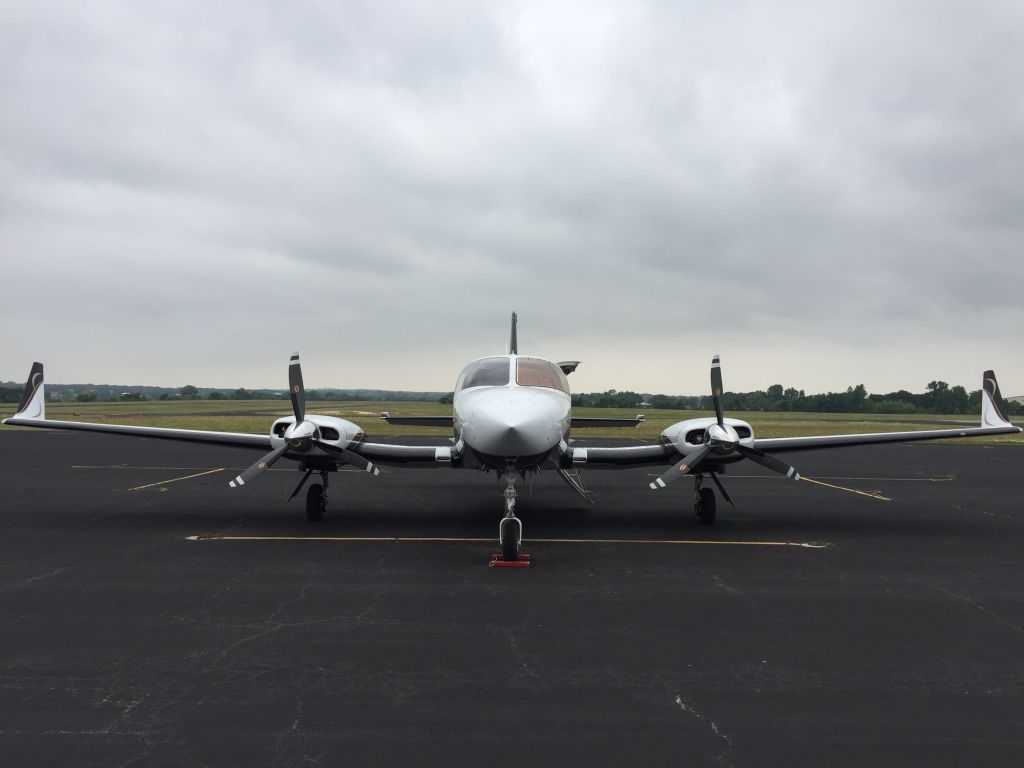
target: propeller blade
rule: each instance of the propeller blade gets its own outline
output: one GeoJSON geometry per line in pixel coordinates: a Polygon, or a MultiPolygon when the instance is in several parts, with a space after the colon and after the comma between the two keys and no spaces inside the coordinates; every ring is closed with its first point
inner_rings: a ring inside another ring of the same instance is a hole
{"type": "Polygon", "coordinates": [[[305,409],[305,399],[301,368],[299,360],[299,353],[295,352],[291,357],[289,367],[289,386],[294,415],[296,420],[296,425],[304,421],[305,409]]]}
{"type": "Polygon", "coordinates": [[[656,490],[663,488],[687,474],[691,473],[699,463],[711,450],[711,446],[706,446],[684,458],[661,476],[654,481],[650,483],[650,488],[656,490]]]}
{"type": "Polygon", "coordinates": [[[379,468],[373,463],[356,453],[349,450],[318,441],[316,445],[326,452],[335,454],[341,456],[345,462],[369,473],[374,476],[380,475],[379,468]]]}
{"type": "Polygon", "coordinates": [[[772,470],[795,480],[800,480],[800,475],[793,466],[771,455],[757,449],[751,448],[741,445],[737,445],[736,450],[747,458],[772,470]]]}
{"type": "Polygon", "coordinates": [[[287,443],[263,457],[235,478],[229,482],[229,486],[233,488],[242,486],[249,482],[275,463],[287,450],[289,446],[287,443]]]}
{"type": "Polygon", "coordinates": [[[720,365],[720,358],[716,354],[713,358],[711,368],[711,381],[712,395],[714,407],[718,424],[721,428],[725,425],[721,403],[721,398],[723,390],[723,383],[720,365]]]}

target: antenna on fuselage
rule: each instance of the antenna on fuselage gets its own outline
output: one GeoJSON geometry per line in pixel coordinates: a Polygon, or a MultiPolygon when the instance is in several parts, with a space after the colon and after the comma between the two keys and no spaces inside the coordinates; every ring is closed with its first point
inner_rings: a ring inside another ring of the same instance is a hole
{"type": "Polygon", "coordinates": [[[509,346],[509,354],[518,354],[517,346],[517,314],[513,311],[511,318],[511,332],[509,346]]]}

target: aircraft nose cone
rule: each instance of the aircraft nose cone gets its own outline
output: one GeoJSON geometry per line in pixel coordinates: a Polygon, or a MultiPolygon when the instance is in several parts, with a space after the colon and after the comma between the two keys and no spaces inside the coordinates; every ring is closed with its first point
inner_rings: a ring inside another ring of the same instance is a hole
{"type": "Polygon", "coordinates": [[[536,404],[531,405],[505,402],[493,404],[489,407],[480,409],[472,417],[463,436],[467,444],[479,452],[493,456],[532,456],[546,452],[558,444],[562,436],[557,417],[536,404]]]}

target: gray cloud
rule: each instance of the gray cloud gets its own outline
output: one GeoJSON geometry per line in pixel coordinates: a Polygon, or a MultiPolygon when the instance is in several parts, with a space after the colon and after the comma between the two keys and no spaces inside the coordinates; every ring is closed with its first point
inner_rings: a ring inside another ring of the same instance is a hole
{"type": "Polygon", "coordinates": [[[557,358],[582,357],[575,388],[697,392],[706,388],[707,362],[714,351],[725,355],[728,387],[753,388],[780,381],[812,390],[863,382],[871,389],[918,388],[937,377],[974,387],[982,367],[995,366],[1007,391],[1024,391],[1024,366],[1014,353],[1022,324],[1024,119],[1019,92],[1024,60],[1013,34],[1024,20],[1015,4],[860,3],[722,4],[542,3],[311,3],[297,4],[9,4],[0,19],[0,251],[9,280],[0,318],[15,331],[4,345],[2,377],[20,379],[32,359],[45,358],[52,378],[276,387],[292,348],[303,350],[311,385],[447,389],[464,360],[504,348],[508,311],[520,311],[523,348],[557,358]]]}

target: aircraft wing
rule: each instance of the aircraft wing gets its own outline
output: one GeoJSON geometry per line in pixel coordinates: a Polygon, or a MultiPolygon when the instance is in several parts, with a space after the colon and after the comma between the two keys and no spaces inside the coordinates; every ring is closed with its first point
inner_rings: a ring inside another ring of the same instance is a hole
{"type": "Polygon", "coordinates": [[[33,427],[47,429],[86,431],[193,442],[198,442],[235,447],[251,447],[267,450],[272,446],[269,435],[151,427],[23,418],[15,417],[4,419],[3,423],[14,426],[33,427]]]}
{"type": "Polygon", "coordinates": [[[975,437],[1019,433],[1023,430],[1009,422],[1007,405],[1001,395],[994,371],[989,370],[984,372],[982,379],[982,409],[980,426],[948,429],[843,435],[815,436],[755,439],[754,448],[761,451],[780,452],[875,444],[880,443],[975,437]]]}
{"type": "MultiPolygon", "coordinates": [[[[137,437],[206,443],[224,446],[253,448],[267,451],[274,447],[269,434],[253,434],[213,431],[53,420],[46,419],[43,374],[43,365],[35,363],[30,373],[17,414],[3,421],[7,425],[49,429],[86,431],[137,437]]],[[[441,465],[451,462],[453,447],[450,442],[443,445],[406,445],[386,443],[361,442],[350,447],[362,457],[376,463],[387,465],[412,464],[441,465]]]]}
{"type": "Polygon", "coordinates": [[[225,446],[267,449],[271,447],[270,435],[264,435],[196,430],[51,420],[45,418],[45,403],[43,365],[36,361],[31,370],[16,415],[3,421],[7,425],[49,429],[86,431],[195,442],[200,442],[225,446]]]}
{"type": "Polygon", "coordinates": [[[450,464],[455,454],[454,446],[450,442],[444,445],[419,445],[384,443],[362,442],[352,446],[351,450],[379,465],[390,466],[407,465],[438,466],[450,464]]]}
{"type": "Polygon", "coordinates": [[[676,454],[674,446],[658,442],[654,444],[623,446],[595,447],[582,447],[574,446],[571,450],[572,465],[585,466],[589,468],[611,469],[643,466],[660,466],[670,462],[676,454]]]}
{"type": "MultiPolygon", "coordinates": [[[[1020,433],[1023,429],[1010,423],[1006,404],[1000,393],[994,372],[990,370],[983,374],[981,423],[978,427],[837,435],[824,435],[755,439],[751,445],[735,447],[737,452],[783,474],[799,476],[795,469],[787,463],[772,458],[773,454],[791,451],[810,450],[899,442],[976,437],[1020,433]]],[[[679,469],[691,472],[698,470],[703,460],[714,462],[717,457],[709,454],[710,448],[691,449],[684,458],[675,444],[663,433],[662,441],[654,445],[599,447],[590,448],[574,447],[571,452],[571,464],[597,468],[607,468],[667,464],[679,461],[679,469]]]]}
{"type": "Polygon", "coordinates": [[[1022,431],[1020,427],[1009,426],[893,432],[840,435],[792,437],[760,439],[755,439],[754,447],[759,450],[775,453],[804,450],[866,445],[882,443],[959,438],[1018,433],[1022,431]]]}

